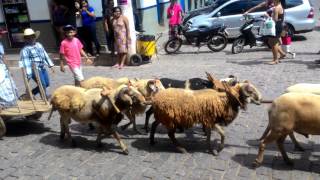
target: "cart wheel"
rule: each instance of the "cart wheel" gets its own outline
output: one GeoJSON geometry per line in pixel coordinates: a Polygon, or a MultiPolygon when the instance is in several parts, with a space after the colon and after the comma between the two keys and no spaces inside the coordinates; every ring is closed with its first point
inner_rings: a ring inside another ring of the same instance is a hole
{"type": "Polygon", "coordinates": [[[131,54],[130,61],[130,65],[134,66],[138,66],[141,65],[142,61],[142,57],[138,54],[133,54],[132,56],[131,54]]]}
{"type": "Polygon", "coordinates": [[[31,115],[26,116],[24,117],[28,120],[32,120],[36,121],[40,119],[42,115],[42,112],[37,112],[31,115]]]}
{"type": "Polygon", "coordinates": [[[0,116],[0,138],[2,138],[6,133],[6,127],[4,122],[2,118],[0,116]]]}

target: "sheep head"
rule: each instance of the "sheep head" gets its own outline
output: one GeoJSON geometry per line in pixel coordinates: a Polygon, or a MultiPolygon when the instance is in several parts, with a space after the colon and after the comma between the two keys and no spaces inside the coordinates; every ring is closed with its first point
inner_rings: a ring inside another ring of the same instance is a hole
{"type": "Polygon", "coordinates": [[[251,103],[251,102],[255,104],[260,105],[261,103],[262,98],[261,94],[254,85],[249,82],[247,80],[242,83],[238,84],[240,85],[240,95],[244,98],[246,103],[251,103]]]}
{"type": "Polygon", "coordinates": [[[135,87],[131,86],[123,86],[125,87],[121,88],[118,94],[118,97],[121,103],[127,106],[131,106],[135,104],[144,104],[146,101],[144,97],[135,87]]]}
{"type": "Polygon", "coordinates": [[[161,90],[165,89],[160,80],[158,79],[152,79],[154,80],[149,80],[147,83],[147,87],[149,92],[151,92],[150,94],[151,96],[158,92],[160,91],[158,90],[161,90]]]}

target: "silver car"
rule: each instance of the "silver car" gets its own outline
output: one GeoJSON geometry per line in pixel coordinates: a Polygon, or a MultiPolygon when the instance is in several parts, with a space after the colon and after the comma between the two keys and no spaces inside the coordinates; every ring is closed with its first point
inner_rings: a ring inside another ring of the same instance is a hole
{"type": "MultiPolygon", "coordinates": [[[[208,26],[210,25],[222,23],[228,27],[227,30],[229,34],[229,37],[235,37],[239,35],[239,29],[244,22],[240,20],[243,19],[243,13],[247,10],[255,6],[264,0],[218,0],[214,2],[220,5],[216,7],[210,12],[206,12],[191,18],[186,22],[189,26],[194,27],[208,26]]],[[[312,31],[315,26],[314,10],[309,1],[310,0],[286,0],[285,21],[289,27],[290,34],[295,34],[308,32],[312,31]]],[[[266,13],[266,8],[261,8],[251,13],[249,13],[255,17],[258,17],[266,13]]]]}

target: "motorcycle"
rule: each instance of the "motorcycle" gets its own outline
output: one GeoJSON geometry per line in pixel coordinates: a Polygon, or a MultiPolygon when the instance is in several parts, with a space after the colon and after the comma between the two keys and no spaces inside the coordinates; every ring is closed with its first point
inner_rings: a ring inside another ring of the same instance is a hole
{"type": "Polygon", "coordinates": [[[262,24],[265,20],[266,22],[266,18],[263,16],[256,18],[251,15],[244,15],[244,17],[242,20],[246,21],[245,22],[240,28],[241,35],[235,39],[232,45],[232,53],[234,54],[241,53],[243,50],[245,46],[249,45],[250,47],[251,48],[255,46],[259,47],[268,46],[270,49],[270,47],[267,42],[267,37],[265,36],[260,35],[260,26],[258,29],[258,34],[255,35],[252,30],[254,26],[254,23],[260,23],[262,24]]]}
{"type": "Polygon", "coordinates": [[[228,35],[226,31],[226,27],[222,24],[211,26],[192,27],[189,23],[184,24],[186,25],[179,25],[178,30],[178,36],[172,38],[167,41],[165,45],[165,49],[166,53],[170,54],[175,53],[179,50],[184,42],[188,45],[193,45],[197,47],[199,52],[200,47],[206,44],[211,51],[216,52],[223,50],[226,46],[228,41],[227,42],[227,37],[228,35]]]}

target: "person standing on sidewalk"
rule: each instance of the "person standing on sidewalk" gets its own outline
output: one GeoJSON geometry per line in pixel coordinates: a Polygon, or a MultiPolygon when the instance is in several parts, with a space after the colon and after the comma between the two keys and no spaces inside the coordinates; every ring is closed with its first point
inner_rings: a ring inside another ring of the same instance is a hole
{"type": "MultiPolygon", "coordinates": [[[[16,86],[11,76],[5,61],[5,54],[3,46],[1,42],[0,43],[0,112],[1,110],[1,109],[9,107],[16,105],[17,101],[18,94],[16,86]]],[[[7,31],[1,29],[0,32],[0,39],[1,39],[3,35],[7,33],[7,31]]]]}
{"type": "Polygon", "coordinates": [[[178,0],[171,0],[171,2],[167,10],[167,17],[169,20],[169,39],[171,39],[175,37],[177,37],[178,33],[178,28],[182,20],[183,14],[182,8],[181,7],[177,1],[178,0]]]}
{"type": "Polygon", "coordinates": [[[72,72],[74,76],[75,86],[81,86],[81,82],[85,79],[82,72],[81,61],[81,56],[82,54],[85,58],[86,56],[86,63],[91,64],[92,62],[88,58],[88,57],[82,48],[83,48],[83,46],[79,39],[75,37],[76,33],[76,28],[71,25],[66,25],[63,29],[65,33],[65,39],[61,42],[60,51],[60,57],[61,61],[60,64],[60,68],[61,72],[65,72],[64,63],[65,60],[67,64],[72,72]]]}
{"type": "MultiPolygon", "coordinates": [[[[27,76],[27,79],[33,79],[36,83],[36,77],[32,67],[34,65],[36,69],[39,73],[39,76],[40,80],[45,92],[45,94],[49,99],[49,96],[46,90],[47,86],[48,88],[50,84],[49,76],[47,70],[45,66],[48,66],[51,70],[53,74],[54,72],[53,63],[49,57],[43,46],[38,42],[36,42],[36,40],[40,34],[39,30],[36,33],[33,29],[29,28],[28,28],[24,30],[24,35],[25,45],[20,52],[20,57],[19,66],[25,68],[27,76]]],[[[38,86],[32,90],[32,95],[36,95],[40,92],[40,88],[38,86]]]]}
{"type": "Polygon", "coordinates": [[[97,38],[96,31],[96,25],[95,20],[96,16],[95,15],[94,8],[90,6],[89,5],[87,0],[82,0],[81,4],[82,6],[81,17],[82,15],[83,32],[84,40],[86,47],[87,52],[93,55],[99,56],[100,52],[100,44],[97,38]],[[96,54],[94,54],[93,50],[92,41],[95,45],[96,49],[96,54]]]}
{"type": "Polygon", "coordinates": [[[114,54],[114,37],[114,33],[112,25],[112,10],[114,6],[114,4],[113,0],[107,0],[106,9],[105,8],[104,23],[104,27],[106,38],[108,50],[110,51],[113,56],[114,54]]]}
{"type": "Polygon", "coordinates": [[[131,43],[130,29],[129,26],[128,18],[122,14],[122,11],[120,7],[114,7],[113,10],[113,16],[112,23],[114,32],[115,42],[115,50],[117,51],[118,59],[117,63],[113,67],[121,69],[123,68],[128,55],[129,47],[131,43]]]}

